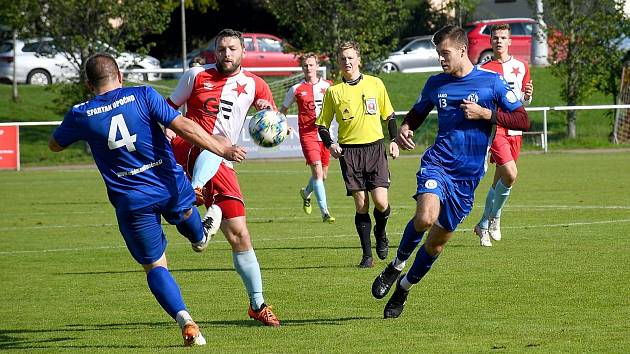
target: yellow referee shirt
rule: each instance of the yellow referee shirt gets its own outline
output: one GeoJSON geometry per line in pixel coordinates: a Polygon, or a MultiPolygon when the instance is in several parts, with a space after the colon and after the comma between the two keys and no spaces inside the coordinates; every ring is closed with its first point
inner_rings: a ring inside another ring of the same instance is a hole
{"type": "Polygon", "coordinates": [[[380,120],[386,120],[394,111],[383,82],[378,78],[364,74],[362,79],[355,85],[350,85],[344,82],[336,84],[328,88],[324,97],[323,106],[315,124],[329,128],[334,116],[339,124],[338,137],[338,144],[365,144],[374,142],[384,137],[380,120]]]}

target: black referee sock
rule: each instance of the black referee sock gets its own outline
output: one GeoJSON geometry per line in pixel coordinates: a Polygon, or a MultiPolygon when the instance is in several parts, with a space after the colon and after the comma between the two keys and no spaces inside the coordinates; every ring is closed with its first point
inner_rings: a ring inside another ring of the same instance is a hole
{"type": "Polygon", "coordinates": [[[363,253],[363,256],[372,256],[371,243],[371,219],[369,213],[364,214],[356,213],[355,216],[355,224],[360,240],[363,253]]]}
{"type": "Polygon", "coordinates": [[[378,239],[382,238],[387,236],[385,232],[387,221],[389,217],[391,209],[389,205],[382,213],[376,208],[374,208],[373,213],[375,221],[374,233],[377,240],[378,239]]]}

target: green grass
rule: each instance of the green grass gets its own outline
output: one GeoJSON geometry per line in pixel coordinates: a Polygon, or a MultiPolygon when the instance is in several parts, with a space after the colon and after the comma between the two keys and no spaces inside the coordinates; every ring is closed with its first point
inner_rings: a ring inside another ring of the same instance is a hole
{"type": "MultiPolygon", "coordinates": [[[[578,111],[577,120],[577,140],[566,139],[566,112],[550,112],[548,119],[550,149],[618,147],[610,142],[609,136],[612,131],[613,111],[595,110],[597,111],[578,111]]],[[[61,115],[54,112],[53,101],[56,96],[52,89],[32,86],[20,85],[19,89],[21,100],[17,104],[11,101],[11,85],[0,84],[0,122],[15,121],[58,121],[62,119],[61,115]]],[[[49,154],[47,147],[47,141],[54,127],[21,127],[22,152],[21,162],[26,166],[37,165],[52,165],[68,163],[82,163],[90,160],[90,156],[85,155],[82,142],[70,148],[71,153],[64,156],[49,154]]],[[[395,73],[381,75],[389,93],[394,108],[398,111],[406,111],[413,105],[427,78],[432,74],[407,74],[395,73]]],[[[565,105],[560,96],[561,81],[550,73],[548,68],[532,68],[532,77],[535,87],[533,106],[556,106],[565,105]]],[[[416,135],[420,144],[426,146],[432,143],[437,127],[435,116],[431,116],[416,135]]],[[[151,83],[162,95],[168,96],[177,84],[177,80],[163,80],[151,83]]],[[[584,104],[611,104],[611,98],[600,93],[595,93],[584,102],[584,104]]],[[[542,130],[543,117],[541,112],[533,112],[529,115],[533,122],[533,130],[542,130]]],[[[533,136],[527,136],[523,149],[540,150],[533,136]]],[[[276,102],[279,106],[284,98],[284,92],[275,94],[276,102]]]]}
{"type": "MultiPolygon", "coordinates": [[[[196,254],[172,226],[166,226],[170,267],[180,285],[190,311],[201,327],[210,345],[197,351],[220,352],[320,352],[393,353],[397,352],[456,353],[520,352],[535,353],[565,352],[630,353],[630,299],[628,295],[630,280],[630,203],[627,196],[627,177],[630,173],[630,158],[626,153],[555,154],[524,154],[519,162],[520,175],[502,219],[504,239],[490,248],[481,248],[471,230],[480,215],[489,178],[484,179],[477,191],[477,202],[470,217],[465,220],[430,273],[412,291],[403,315],[397,320],[382,320],[384,300],[374,300],[370,293],[371,282],[386,264],[379,261],[375,269],[361,270],[355,267],[361,256],[353,220],[353,201],[345,196],[338,165],[333,161],[327,186],[330,209],[338,219],[335,225],[322,224],[318,215],[307,216],[301,211],[298,191],[309,175],[302,161],[247,161],[237,168],[248,208],[248,222],[263,274],[265,295],[284,324],[280,329],[260,327],[246,316],[247,299],[240,279],[233,270],[229,247],[219,234],[204,254],[196,254]]],[[[0,350],[10,352],[176,352],[181,340],[176,324],[163,312],[148,291],[142,270],[130,257],[119,234],[112,207],[108,204],[102,180],[94,169],[31,170],[0,173],[0,234],[0,303],[3,319],[0,323],[0,350]]],[[[418,161],[415,157],[390,162],[393,183],[389,193],[393,212],[387,228],[394,246],[399,243],[401,230],[413,212],[412,195],[418,161]]]]}

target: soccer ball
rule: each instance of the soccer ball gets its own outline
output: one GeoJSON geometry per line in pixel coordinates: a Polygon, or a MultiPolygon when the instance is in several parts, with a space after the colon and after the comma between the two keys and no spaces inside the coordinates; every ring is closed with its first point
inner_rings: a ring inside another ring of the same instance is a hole
{"type": "Polygon", "coordinates": [[[273,147],[278,145],[284,141],[288,133],[288,124],[285,115],[277,111],[269,109],[265,109],[260,111],[253,115],[249,123],[249,130],[252,140],[258,145],[262,147],[273,147]]]}

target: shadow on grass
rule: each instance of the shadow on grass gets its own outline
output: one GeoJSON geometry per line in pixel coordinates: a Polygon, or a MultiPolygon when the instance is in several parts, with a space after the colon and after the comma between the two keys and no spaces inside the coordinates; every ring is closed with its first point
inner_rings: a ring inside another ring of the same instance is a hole
{"type": "MultiPolygon", "coordinates": [[[[336,269],[357,268],[355,263],[344,265],[319,265],[313,266],[281,267],[261,267],[261,270],[292,270],[299,271],[317,269],[336,269]]],[[[144,272],[140,269],[136,270],[118,270],[104,271],[82,272],[73,272],[51,273],[55,275],[100,275],[119,274],[142,273],[144,272]]],[[[184,272],[235,272],[234,268],[183,268],[181,269],[169,269],[169,271],[173,273],[184,272]]]]}
{"type": "MultiPolygon", "coordinates": [[[[81,340],[85,340],[85,336],[80,334],[83,332],[121,330],[143,330],[155,328],[163,328],[172,327],[175,331],[176,325],[172,322],[138,322],[136,323],[112,323],[88,325],[82,324],[72,324],[57,328],[43,329],[29,329],[25,328],[15,329],[0,329],[0,350],[17,349],[49,349],[60,348],[69,349],[110,348],[114,349],[153,348],[172,348],[182,346],[178,344],[159,346],[154,343],[146,345],[118,344],[73,345],[61,343],[81,340]],[[56,333],[76,333],[76,336],[66,336],[58,338],[42,338],[48,334],[52,335],[56,333]]],[[[298,319],[283,319],[280,331],[284,327],[288,327],[322,325],[326,326],[335,325],[341,325],[355,321],[374,320],[378,317],[357,317],[298,319]]],[[[245,328],[262,327],[262,325],[254,320],[227,320],[203,321],[197,322],[204,331],[209,331],[214,327],[232,327],[245,328]]]]}

